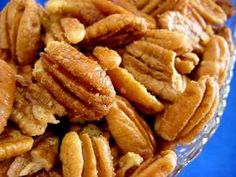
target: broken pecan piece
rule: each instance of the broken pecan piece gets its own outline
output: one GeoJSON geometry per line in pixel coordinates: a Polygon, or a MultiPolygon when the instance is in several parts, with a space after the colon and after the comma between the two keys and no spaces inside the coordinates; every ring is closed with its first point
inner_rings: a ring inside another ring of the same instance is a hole
{"type": "Polygon", "coordinates": [[[104,71],[97,62],[87,57],[80,52],[76,49],[68,44],[64,43],[56,42],[50,42],[47,46],[44,53],[41,54],[41,58],[36,65],[34,74],[36,78],[54,97],[60,103],[67,108],[71,118],[75,121],[83,119],[86,120],[97,120],[102,118],[109,111],[110,107],[113,102],[115,98],[115,92],[111,82],[109,78],[104,71]]]}
{"type": "Polygon", "coordinates": [[[156,145],[153,134],[151,130],[144,120],[140,117],[132,107],[128,101],[123,98],[119,97],[116,98],[116,103],[110,110],[106,117],[109,129],[112,135],[120,149],[124,152],[122,153],[132,152],[136,153],[140,155],[146,159],[152,156],[154,156],[153,155],[155,151],[156,145]],[[124,121],[125,122],[125,126],[123,126],[124,121]]]}
{"type": "Polygon", "coordinates": [[[7,121],[11,114],[14,100],[15,92],[15,74],[14,70],[5,62],[6,61],[0,60],[0,101],[0,134],[2,133],[4,129],[7,124],[7,121]]]}

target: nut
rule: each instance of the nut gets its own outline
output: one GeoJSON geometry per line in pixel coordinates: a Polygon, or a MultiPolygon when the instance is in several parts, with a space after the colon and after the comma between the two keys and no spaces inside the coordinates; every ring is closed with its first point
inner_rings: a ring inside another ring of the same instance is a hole
{"type": "Polygon", "coordinates": [[[144,158],[146,159],[152,156],[153,156],[156,146],[156,145],[153,134],[151,130],[144,120],[138,115],[129,103],[128,101],[123,98],[117,96],[116,100],[116,104],[111,108],[109,112],[106,116],[106,120],[108,124],[109,129],[112,135],[120,149],[124,152],[122,153],[132,152],[136,153],[140,155],[144,158]],[[125,126],[122,125],[125,123],[125,126]]]}
{"type": "Polygon", "coordinates": [[[44,53],[41,54],[41,60],[36,64],[34,73],[35,77],[55,98],[55,99],[69,110],[71,120],[76,121],[83,119],[84,120],[96,120],[100,119],[108,112],[110,107],[114,100],[115,96],[115,92],[111,82],[109,78],[104,71],[97,62],[87,57],[71,46],[65,43],[56,42],[52,42],[47,45],[44,53]]]}
{"type": "Polygon", "coordinates": [[[10,113],[11,115],[14,100],[15,92],[15,74],[14,70],[5,62],[6,61],[0,60],[0,76],[1,74],[0,81],[0,135],[4,130],[4,129],[7,124],[7,120],[9,119],[10,113]]]}
{"type": "Polygon", "coordinates": [[[163,151],[158,155],[155,157],[148,160],[141,164],[137,170],[130,176],[133,177],[138,177],[157,176],[168,176],[175,168],[177,161],[177,157],[175,153],[173,151],[167,150],[168,151],[163,151]]]}

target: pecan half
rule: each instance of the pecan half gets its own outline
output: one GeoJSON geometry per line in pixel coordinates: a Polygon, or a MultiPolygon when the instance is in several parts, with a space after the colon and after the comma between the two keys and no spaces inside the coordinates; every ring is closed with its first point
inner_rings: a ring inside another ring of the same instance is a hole
{"type": "Polygon", "coordinates": [[[109,75],[115,88],[117,89],[119,93],[128,99],[132,102],[133,102],[137,105],[141,106],[143,109],[143,111],[148,113],[155,114],[162,111],[164,108],[163,104],[157,100],[154,96],[149,93],[145,87],[136,80],[134,78],[128,71],[122,68],[118,67],[114,69],[109,71],[108,72],[108,76],[109,75]]]}
{"type": "Polygon", "coordinates": [[[185,87],[185,79],[179,74],[177,72],[174,65],[175,61],[176,53],[172,51],[163,48],[153,43],[148,42],[146,41],[140,40],[134,42],[126,47],[127,53],[124,53],[122,63],[125,69],[126,69],[133,75],[135,79],[141,83],[149,90],[156,95],[164,99],[169,101],[173,101],[184,91],[185,87]]]}
{"type": "Polygon", "coordinates": [[[222,85],[225,79],[227,74],[227,70],[230,60],[230,53],[228,45],[224,38],[216,35],[217,36],[212,37],[206,46],[203,56],[203,58],[197,70],[197,77],[200,78],[201,76],[208,75],[216,78],[217,79],[219,84],[222,85]]]}
{"type": "Polygon", "coordinates": [[[137,170],[130,176],[133,177],[145,177],[154,176],[158,177],[167,176],[173,172],[176,166],[177,161],[177,157],[175,153],[173,151],[167,150],[168,151],[163,151],[158,155],[155,157],[148,160],[141,164],[137,170]]]}
{"type": "Polygon", "coordinates": [[[54,97],[59,102],[66,107],[71,116],[70,116],[74,121],[82,119],[87,120],[96,120],[100,119],[108,112],[110,107],[114,100],[115,96],[115,92],[111,82],[109,78],[104,71],[97,62],[87,57],[73,47],[65,43],[55,42],[50,42],[47,46],[44,53],[41,54],[41,59],[36,66],[34,74],[36,78],[54,97]]]}
{"type": "Polygon", "coordinates": [[[137,114],[128,101],[123,98],[119,97],[116,98],[116,103],[110,110],[106,117],[109,129],[112,135],[120,149],[124,152],[122,153],[133,152],[139,154],[146,159],[154,154],[156,146],[156,145],[153,134],[151,130],[144,120],[137,114]],[[126,126],[122,126],[124,121],[126,126]]]}
{"type": "Polygon", "coordinates": [[[32,137],[26,136],[21,134],[19,131],[15,130],[9,130],[11,131],[6,131],[6,133],[3,133],[0,138],[0,161],[7,159],[23,154],[27,152],[32,148],[33,144],[34,141],[32,137]]]}
{"type": "Polygon", "coordinates": [[[15,90],[15,73],[13,70],[5,61],[1,60],[0,61],[0,102],[0,134],[2,133],[4,129],[7,124],[7,121],[12,111],[13,104],[14,100],[15,90]]]}
{"type": "Polygon", "coordinates": [[[11,50],[11,56],[16,57],[18,62],[21,64],[31,64],[38,50],[39,46],[40,39],[41,21],[41,9],[37,3],[33,0],[16,0],[14,1],[10,1],[3,12],[5,13],[1,17],[1,38],[0,48],[7,49],[11,50]]]}
{"type": "Polygon", "coordinates": [[[17,80],[17,86],[14,105],[14,109],[11,116],[11,120],[16,123],[23,132],[31,136],[41,135],[45,132],[48,123],[56,124],[60,122],[53,116],[55,115],[60,116],[60,117],[66,114],[64,107],[59,104],[47,91],[45,88],[38,84],[28,83],[27,82],[25,86],[24,80],[21,76],[17,76],[23,80],[17,80]]]}

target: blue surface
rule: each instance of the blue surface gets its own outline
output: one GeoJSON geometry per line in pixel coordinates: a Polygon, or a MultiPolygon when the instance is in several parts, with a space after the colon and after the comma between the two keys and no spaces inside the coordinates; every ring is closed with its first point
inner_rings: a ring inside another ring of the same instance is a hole
{"type": "MultiPolygon", "coordinates": [[[[209,141],[206,145],[199,157],[186,167],[180,175],[180,177],[236,177],[236,137],[235,139],[236,133],[236,93],[235,89],[236,85],[236,68],[235,71],[235,76],[232,81],[231,86],[231,91],[228,100],[228,104],[223,116],[221,122],[220,126],[215,134],[209,141]]],[[[4,6],[7,0],[0,0],[0,10],[4,6]]],[[[44,0],[38,0],[38,2],[44,2],[44,0]]]]}

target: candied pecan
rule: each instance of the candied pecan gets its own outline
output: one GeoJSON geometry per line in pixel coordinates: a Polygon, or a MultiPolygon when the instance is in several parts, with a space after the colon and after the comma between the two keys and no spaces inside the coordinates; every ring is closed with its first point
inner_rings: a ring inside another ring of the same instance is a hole
{"type": "Polygon", "coordinates": [[[179,55],[192,51],[192,46],[190,42],[188,41],[190,40],[188,36],[182,33],[171,31],[164,29],[159,29],[155,30],[147,30],[147,31],[144,35],[144,39],[147,41],[158,45],[169,50],[173,50],[174,51],[179,55]]]}
{"type": "Polygon", "coordinates": [[[120,158],[119,163],[119,169],[117,171],[116,176],[119,177],[125,177],[126,175],[126,173],[129,169],[140,166],[140,165],[143,161],[143,158],[139,155],[132,152],[129,152],[127,153],[123,156],[120,158]]]}
{"type": "Polygon", "coordinates": [[[115,98],[115,92],[111,82],[109,78],[104,71],[97,62],[87,57],[71,46],[69,44],[57,42],[50,42],[47,46],[44,53],[41,54],[41,58],[38,63],[36,63],[34,75],[35,77],[55,98],[59,102],[69,110],[70,117],[75,121],[82,120],[97,120],[102,118],[108,111],[115,98]]]}
{"type": "Polygon", "coordinates": [[[212,37],[206,46],[203,56],[203,58],[201,62],[200,61],[200,65],[197,70],[197,77],[200,78],[201,76],[208,75],[214,77],[218,80],[219,85],[222,85],[225,79],[227,74],[227,70],[230,60],[230,53],[228,45],[226,41],[223,37],[217,35],[213,37],[212,37]]]}
{"type": "Polygon", "coordinates": [[[24,77],[21,82],[17,81],[17,89],[15,95],[14,109],[11,116],[11,120],[16,123],[23,132],[28,135],[33,136],[40,135],[44,133],[48,123],[56,124],[60,122],[55,119],[54,115],[61,116],[66,114],[64,107],[59,104],[47,91],[47,90],[40,85],[39,84],[29,83],[24,84],[24,77]]]}
{"type": "Polygon", "coordinates": [[[197,11],[203,16],[205,20],[214,25],[223,25],[227,18],[227,16],[221,7],[218,5],[212,0],[191,0],[190,2],[197,11]]]}
{"type": "Polygon", "coordinates": [[[34,141],[31,137],[23,135],[18,131],[16,130],[9,130],[11,131],[2,134],[0,138],[0,161],[14,157],[25,153],[31,149],[34,141]]]}
{"type": "Polygon", "coordinates": [[[93,51],[93,55],[95,56],[98,61],[98,62],[102,67],[103,69],[107,70],[111,70],[119,66],[121,62],[121,58],[119,54],[115,51],[105,47],[101,47],[97,46],[98,47],[95,47],[93,51]]]}
{"type": "Polygon", "coordinates": [[[192,81],[188,81],[186,90],[185,91],[178,99],[174,104],[169,106],[165,111],[161,117],[157,117],[155,125],[155,129],[157,134],[161,135],[161,137],[169,141],[174,140],[180,132],[184,128],[199,106],[203,98],[204,93],[205,89],[205,80],[203,79],[198,82],[192,81]]]}
{"type": "Polygon", "coordinates": [[[106,117],[109,129],[112,135],[120,149],[124,152],[122,153],[133,152],[139,154],[146,159],[154,154],[156,146],[156,145],[153,134],[151,130],[144,120],[140,117],[132,107],[128,101],[123,98],[119,97],[116,98],[116,103],[110,110],[106,117]],[[125,122],[125,126],[123,126],[124,121],[125,122]]]}
{"type": "Polygon", "coordinates": [[[7,124],[7,121],[12,111],[13,104],[14,100],[15,90],[15,73],[13,70],[5,61],[1,60],[0,61],[0,134],[3,132],[4,128],[7,124]]]}
{"type": "Polygon", "coordinates": [[[99,44],[100,45],[111,47],[117,47],[131,42],[134,40],[141,38],[143,33],[146,31],[147,27],[147,22],[143,18],[135,16],[136,15],[122,14],[113,14],[91,25],[86,28],[86,35],[84,40],[82,44],[86,46],[87,47],[91,47],[95,46],[99,44]]]}
{"type": "Polygon", "coordinates": [[[117,89],[120,94],[125,96],[126,98],[145,109],[145,112],[152,113],[150,114],[155,114],[162,111],[164,108],[163,104],[157,100],[154,96],[149,93],[144,86],[134,79],[134,77],[126,70],[122,68],[118,67],[114,69],[109,71],[108,70],[108,75],[109,75],[115,88],[117,89]]]}
{"type": "Polygon", "coordinates": [[[15,0],[10,2],[5,8],[3,15],[1,17],[1,22],[0,26],[1,30],[1,37],[0,48],[7,49],[11,50],[11,56],[16,57],[18,62],[21,64],[30,64],[34,58],[38,50],[39,46],[40,39],[41,19],[41,10],[38,4],[33,0],[15,0]]]}
{"type": "Polygon", "coordinates": [[[158,155],[155,156],[157,157],[154,157],[146,161],[140,165],[138,169],[130,176],[133,177],[147,177],[151,176],[162,177],[167,176],[172,172],[173,172],[176,166],[177,162],[177,157],[175,153],[173,151],[167,150],[168,151],[163,151],[158,155]]]}
{"type": "Polygon", "coordinates": [[[141,40],[140,41],[136,41],[126,47],[127,52],[123,56],[122,63],[125,69],[126,69],[133,75],[135,79],[141,83],[149,90],[154,94],[159,96],[164,99],[169,101],[173,101],[184,91],[185,87],[185,80],[176,70],[174,65],[175,61],[176,53],[172,51],[163,48],[153,43],[141,40]]]}
{"type": "MultiPolygon", "coordinates": [[[[178,136],[178,139],[182,142],[181,138],[186,139],[183,137],[188,137],[191,135],[193,135],[194,138],[197,134],[192,134],[192,129],[193,130],[196,128],[194,127],[199,127],[199,123],[203,121],[205,126],[207,121],[204,121],[211,110],[215,103],[214,103],[217,99],[219,92],[219,87],[216,81],[212,78],[207,78],[206,83],[206,88],[202,101],[192,117],[191,118],[188,123],[180,133],[178,136]]],[[[185,139],[185,144],[187,142],[185,139]]],[[[197,131],[200,132],[200,131],[201,130],[197,131]]],[[[191,142],[190,140],[189,143],[191,142]]]]}
{"type": "Polygon", "coordinates": [[[47,170],[48,172],[54,166],[57,160],[58,154],[59,141],[57,137],[47,137],[38,142],[38,143],[34,149],[29,153],[16,157],[12,164],[11,165],[7,173],[9,177],[24,176],[33,174],[43,169],[47,170]]]}

